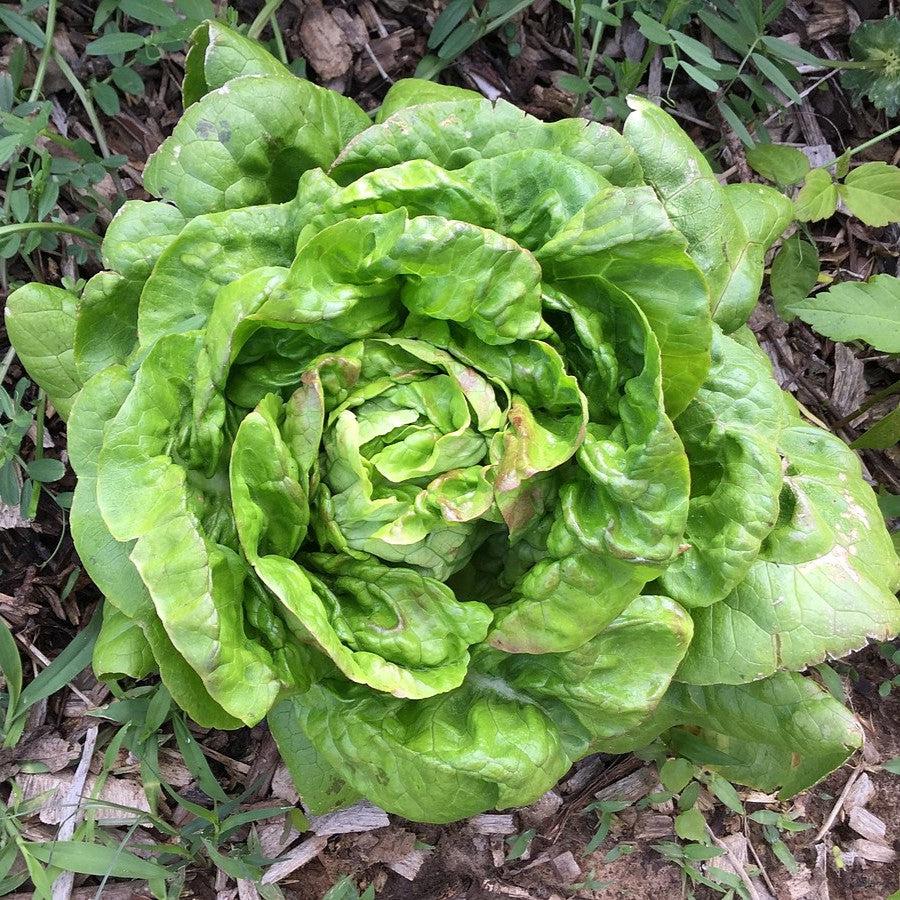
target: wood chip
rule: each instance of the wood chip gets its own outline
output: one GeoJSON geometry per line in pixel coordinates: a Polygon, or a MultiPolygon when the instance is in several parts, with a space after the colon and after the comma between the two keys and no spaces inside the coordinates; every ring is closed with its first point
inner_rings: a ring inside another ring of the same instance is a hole
{"type": "Polygon", "coordinates": [[[305,865],[318,855],[327,846],[327,837],[314,835],[302,843],[283,860],[272,865],[264,874],[261,880],[261,884],[270,884],[279,882],[299,868],[305,865]]]}
{"type": "Polygon", "coordinates": [[[858,834],[871,841],[885,843],[886,826],[883,820],[862,807],[855,807],[849,813],[849,826],[858,834]]]}
{"type": "Polygon", "coordinates": [[[237,893],[239,900],[259,900],[260,895],[256,888],[255,884],[251,881],[246,879],[237,879],[237,893]]]}
{"type": "Polygon", "coordinates": [[[299,800],[299,795],[292,779],[285,765],[282,763],[277,766],[272,778],[271,785],[271,793],[274,798],[293,805],[297,804],[299,800]]]}
{"type": "Polygon", "coordinates": [[[406,27],[385,36],[371,41],[367,46],[366,52],[358,57],[355,68],[355,75],[361,82],[366,83],[380,76],[396,71],[401,66],[401,57],[405,55],[404,47],[412,44],[415,38],[415,32],[412,28],[406,27]]]}
{"type": "Polygon", "coordinates": [[[836,157],[834,150],[829,144],[818,144],[804,146],[800,148],[807,157],[812,167],[820,167],[830,165],[835,161],[836,157]]]}
{"type": "Polygon", "coordinates": [[[806,865],[799,865],[797,869],[790,877],[786,886],[786,896],[785,900],[814,900],[812,881],[812,872],[806,865]]]}
{"type": "Polygon", "coordinates": [[[524,823],[530,827],[534,827],[554,815],[562,805],[563,801],[560,795],[554,790],[550,790],[529,806],[523,809],[519,813],[524,823]]]}
{"type": "MultiPolygon", "coordinates": [[[[39,774],[35,775],[19,775],[16,780],[21,786],[25,801],[49,792],[38,813],[40,821],[49,825],[58,825],[71,814],[71,809],[66,808],[65,795],[72,782],[72,775],[39,774]]],[[[135,809],[147,813],[151,810],[141,784],[124,779],[110,776],[99,793],[99,801],[135,809]]],[[[140,813],[100,805],[92,808],[92,815],[105,825],[120,824],[130,824],[141,818],[140,813]]],[[[92,796],[96,779],[93,775],[87,777],[83,792],[87,796],[92,796]]]]}
{"type": "Polygon", "coordinates": [[[347,73],[352,65],[352,51],[342,30],[329,13],[318,3],[313,3],[308,6],[301,22],[299,34],[304,53],[310,65],[322,79],[329,80],[337,78],[347,73]]]}
{"type": "Polygon", "coordinates": [[[649,812],[644,812],[638,818],[635,824],[634,833],[636,839],[645,840],[654,840],[660,838],[674,836],[674,825],[673,820],[670,816],[649,812]]]}
{"type": "Polygon", "coordinates": [[[481,885],[481,890],[488,894],[506,897],[515,898],[515,900],[538,900],[538,898],[525,889],[517,886],[505,883],[497,879],[485,879],[481,885]]]}
{"type": "MultiPolygon", "coordinates": [[[[749,860],[749,842],[744,834],[737,832],[717,839],[718,845],[725,850],[724,854],[709,861],[706,865],[715,867],[731,873],[740,878],[748,877],[746,870],[749,860]]],[[[772,900],[772,896],[760,880],[751,878],[750,882],[756,894],[758,900],[772,900]]]]}
{"type": "Polygon", "coordinates": [[[620,800],[634,802],[641,799],[650,793],[659,789],[658,775],[654,767],[647,766],[630,774],[595,793],[595,797],[599,800],[620,800]]]}
{"type": "Polygon", "coordinates": [[[403,857],[387,864],[390,869],[408,881],[413,881],[424,863],[428,857],[428,852],[424,850],[415,849],[403,857]]]}
{"type": "Polygon", "coordinates": [[[582,874],[582,871],[571,852],[567,851],[555,857],[552,861],[553,867],[566,884],[570,884],[579,880],[582,874]]]}
{"type": "Polygon", "coordinates": [[[369,41],[368,31],[364,22],[359,16],[352,15],[342,7],[336,7],[330,11],[332,18],[342,31],[351,49],[357,52],[361,51],[369,41]]]}
{"type": "Polygon", "coordinates": [[[388,865],[406,857],[415,849],[416,835],[412,832],[406,829],[394,827],[380,831],[378,835],[370,834],[371,844],[369,848],[364,851],[364,858],[371,863],[379,862],[388,865]]]}
{"type": "Polygon", "coordinates": [[[848,811],[861,807],[867,806],[872,799],[875,793],[875,789],[868,774],[863,772],[854,783],[845,800],[844,805],[844,809],[848,811]]]}
{"type": "MultiPolygon", "coordinates": [[[[506,863],[506,848],[503,835],[494,833],[487,836],[489,849],[494,867],[500,868],[506,863]]],[[[530,856],[527,848],[520,859],[526,859],[530,856]]]]}
{"type": "Polygon", "coordinates": [[[726,835],[720,838],[720,843],[732,853],[715,859],[715,865],[734,874],[739,874],[731,858],[744,867],[748,861],[748,840],[742,833],[738,832],[733,834],[726,835]]]}
{"type": "Polygon", "coordinates": [[[0,503],[0,530],[16,528],[31,528],[32,522],[22,517],[21,514],[20,506],[11,506],[4,503],[0,503]]]}
{"type": "Polygon", "coordinates": [[[337,834],[358,833],[370,831],[389,826],[390,822],[385,811],[367,801],[363,801],[353,806],[318,816],[310,816],[310,829],[315,835],[324,836],[337,834]]]}
{"type": "MultiPolygon", "coordinates": [[[[62,807],[66,813],[57,832],[57,840],[63,842],[70,841],[83,817],[83,805],[86,795],[85,790],[86,782],[98,735],[99,725],[93,725],[86,732],[80,761],[62,797],[62,807]]],[[[74,886],[74,871],[64,869],[52,883],[52,900],[69,900],[74,886]]]]}
{"type": "Polygon", "coordinates": [[[57,773],[64,769],[80,755],[80,748],[68,741],[49,733],[39,733],[32,738],[23,740],[17,747],[0,749],[0,781],[5,781],[18,772],[23,762],[39,762],[46,766],[50,773],[57,773]]]}
{"type": "Polygon", "coordinates": [[[292,826],[285,827],[285,822],[279,819],[261,823],[258,828],[261,850],[264,856],[273,859],[279,856],[302,835],[292,826]]]}
{"type": "Polygon", "coordinates": [[[824,842],[821,842],[815,846],[816,856],[816,861],[813,875],[812,886],[816,900],[830,900],[830,894],[828,884],[827,871],[828,851],[824,842]]]}
{"type": "Polygon", "coordinates": [[[563,795],[576,794],[588,785],[594,777],[599,775],[608,764],[598,755],[594,755],[579,762],[576,769],[559,786],[563,795]]]}
{"type": "Polygon", "coordinates": [[[489,835],[493,834],[510,835],[516,833],[516,828],[513,816],[510,814],[482,814],[469,819],[469,824],[472,829],[478,833],[489,835]]]}
{"type": "Polygon", "coordinates": [[[888,863],[892,862],[896,859],[897,855],[894,850],[882,844],[861,838],[851,842],[850,849],[857,857],[868,861],[882,863],[888,863]]]}
{"type": "Polygon", "coordinates": [[[858,409],[866,395],[867,387],[864,377],[864,364],[846,344],[836,343],[834,349],[834,373],[831,400],[833,406],[841,416],[847,415],[858,409]]]}

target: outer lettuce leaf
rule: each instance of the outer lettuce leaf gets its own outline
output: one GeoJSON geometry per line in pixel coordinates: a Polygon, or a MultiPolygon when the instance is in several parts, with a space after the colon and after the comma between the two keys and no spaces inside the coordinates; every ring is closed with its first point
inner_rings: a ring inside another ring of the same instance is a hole
{"type": "Polygon", "coordinates": [[[840,766],[863,744],[862,729],[852,713],[809,679],[796,674],[782,673],[749,684],[696,686],[674,683],[652,716],[636,731],[621,737],[597,742],[594,749],[615,754],[643,747],[660,733],[677,751],[721,772],[728,779],[766,791],[779,790],[779,797],[784,800],[809,787],[840,766]]]}
{"type": "Polygon", "coordinates": [[[409,78],[399,80],[391,85],[376,115],[375,122],[379,124],[400,110],[433,102],[473,100],[482,101],[484,97],[477,92],[449,85],[445,85],[422,79],[409,78]]]}
{"type": "Polygon", "coordinates": [[[551,788],[571,764],[553,724],[537,705],[519,701],[503,681],[471,675],[463,686],[452,692],[416,702],[399,700],[341,680],[321,680],[305,694],[292,698],[293,713],[312,743],[338,774],[374,803],[416,821],[450,822],[486,809],[511,807],[529,802],[551,788]]]}
{"type": "Polygon", "coordinates": [[[669,414],[677,417],[694,395],[708,371],[711,328],[707,287],[701,274],[685,252],[686,240],[674,227],[650,188],[608,188],[597,193],[536,255],[548,280],[568,292],[570,283],[586,278],[601,278],[628,294],[641,308],[657,338],[662,361],[663,388],[669,414]]]}
{"type": "Polygon", "coordinates": [[[301,728],[291,700],[283,700],[270,711],[267,721],[293,781],[300,792],[304,808],[313,815],[319,815],[351,804],[360,799],[360,793],[341,777],[316,749],[301,728]]]}
{"type": "Polygon", "coordinates": [[[94,646],[92,658],[92,667],[98,679],[102,679],[129,677],[135,679],[141,679],[157,669],[152,649],[138,623],[123,613],[114,605],[107,603],[103,607],[101,628],[94,646]]]}
{"type": "MultiPolygon", "coordinates": [[[[139,625],[158,665],[161,678],[175,701],[196,721],[205,727],[233,728],[241,724],[212,700],[199,677],[174,647],[163,629],[150,597],[128,555],[132,545],[115,541],[101,515],[96,500],[96,469],[105,427],[118,411],[132,387],[132,376],[122,367],[112,366],[89,381],[76,400],[70,422],[68,447],[72,464],[79,476],[71,512],[71,527],[74,543],[86,570],[106,598],[104,617],[114,609],[139,625]]],[[[99,673],[112,674],[117,664],[105,656],[95,657],[99,673]]],[[[129,639],[134,646],[139,643],[132,629],[129,639]]]]}
{"type": "MultiPolygon", "coordinates": [[[[448,822],[487,808],[503,808],[527,803],[544,793],[587,747],[594,736],[619,734],[646,715],[664,692],[690,637],[690,620],[676,604],[664,598],[642,597],[614,624],[575,655],[526,657],[486,654],[458,690],[417,702],[398,700],[328,677],[292,700],[294,717],[317,751],[339,775],[374,802],[395,813],[420,821],[448,822]]],[[[283,736],[293,734],[286,710],[280,709],[278,730],[283,736]]],[[[279,745],[291,764],[293,742],[282,739],[279,745]]],[[[306,757],[307,749],[302,741],[299,750],[306,757]]]]}
{"type": "Polygon", "coordinates": [[[31,376],[45,392],[63,419],[67,419],[75,397],[83,385],[74,358],[75,313],[77,298],[68,290],[32,282],[15,290],[8,296],[5,312],[5,323],[9,338],[23,364],[31,376]]]}
{"type": "Polygon", "coordinates": [[[163,335],[190,327],[201,327],[209,316],[219,290],[240,276],[262,266],[289,266],[293,260],[295,247],[300,230],[320,204],[337,188],[317,169],[301,178],[294,198],[287,203],[245,207],[198,216],[190,221],[159,257],[141,295],[138,317],[138,329],[141,346],[147,346],[163,335]],[[171,302],[177,296],[180,302],[171,302]]]}
{"type": "Polygon", "coordinates": [[[723,599],[742,581],[778,517],[782,470],[776,443],[787,420],[780,389],[771,376],[769,362],[717,330],[712,342],[713,364],[706,382],[676,424],[690,461],[692,473],[690,508],[685,536],[687,547],[659,579],[665,591],[688,607],[708,606],[723,599]]]}
{"type": "Polygon", "coordinates": [[[633,111],[626,120],[622,133],[638,154],[646,180],[658,194],[675,226],[686,237],[691,254],[708,280],[713,318],[727,333],[744,324],[757,299],[761,275],[761,260],[749,264],[747,257],[751,245],[747,230],[702,153],[669,115],[646,99],[633,96],[627,100],[633,111]]]}
{"type": "Polygon", "coordinates": [[[573,756],[583,755],[594,742],[610,739],[639,726],[660,701],[669,687],[671,675],[689,646],[693,630],[690,616],[676,603],[668,598],[644,595],[637,598],[598,636],[572,652],[530,656],[515,655],[499,658],[495,669],[515,690],[537,701],[559,725],[573,756]]]}
{"type": "Polygon", "coordinates": [[[155,196],[171,202],[187,217],[257,205],[285,202],[293,198],[300,175],[308,169],[329,167],[349,139],[369,126],[369,118],[352,100],[300,79],[271,75],[248,75],[227,82],[186,109],[174,132],[149,159],[144,171],[144,186],[155,196]]]}
{"type": "Polygon", "coordinates": [[[125,363],[136,346],[138,306],[143,288],[156,262],[184,226],[186,218],[174,207],[160,202],[126,201],[118,211],[107,229],[101,250],[103,261],[109,271],[99,273],[89,280],[78,303],[74,340],[74,355],[79,374],[84,381],[110,365],[125,363]]]}
{"type": "Polygon", "coordinates": [[[228,81],[242,76],[259,75],[290,76],[290,70],[276,59],[257,42],[244,36],[218,21],[210,20],[201,24],[191,35],[191,44],[185,60],[185,75],[182,87],[183,105],[186,109],[211,91],[221,88],[228,81]]]}
{"type": "Polygon", "coordinates": [[[280,687],[269,651],[245,637],[242,608],[246,570],[236,554],[207,531],[222,525],[217,507],[227,486],[223,479],[200,481],[168,454],[185,421],[189,421],[192,398],[192,370],[197,351],[197,336],[187,333],[160,339],[144,360],[121,410],[107,427],[98,466],[97,500],[102,517],[114,538],[120,542],[136,541],[129,555],[150,594],[162,625],[174,646],[200,677],[213,699],[231,715],[251,725],[260,720],[273,703],[280,687]]]}
{"type": "Polygon", "coordinates": [[[868,638],[884,640],[900,631],[900,608],[893,594],[900,583],[900,566],[871,488],[862,479],[858,458],[842,441],[818,428],[794,424],[782,433],[779,448],[786,467],[778,522],[743,581],[722,602],[694,611],[695,637],[677,677],[693,684],[737,684],[758,679],[783,669],[799,670],[830,657],[837,657],[864,645],[868,638]]]}
{"type": "Polygon", "coordinates": [[[367,173],[412,159],[426,159],[448,170],[460,168],[477,158],[485,158],[526,148],[554,151],[588,165],[612,183],[620,186],[638,184],[641,180],[641,167],[634,152],[616,131],[603,124],[568,118],[551,124],[541,122],[502,100],[494,104],[486,100],[448,100],[403,108],[351,140],[336,159],[331,174],[340,184],[347,184],[367,173]]]}
{"type": "Polygon", "coordinates": [[[140,282],[130,281],[115,272],[104,271],[95,275],[87,282],[77,307],[77,317],[73,339],[74,356],[79,376],[85,380],[113,365],[126,363],[137,342],[137,310],[142,286],[140,282]]]}
{"type": "Polygon", "coordinates": [[[101,254],[104,266],[129,281],[142,283],[146,281],[158,259],[185,225],[185,217],[176,207],[155,201],[128,200],[120,207],[107,229],[101,248],[101,254]]]}

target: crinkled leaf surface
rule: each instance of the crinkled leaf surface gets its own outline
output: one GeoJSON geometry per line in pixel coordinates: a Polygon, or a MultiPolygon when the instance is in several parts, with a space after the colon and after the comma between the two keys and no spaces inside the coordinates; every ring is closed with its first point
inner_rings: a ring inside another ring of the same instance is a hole
{"type": "MultiPolygon", "coordinates": [[[[451,821],[483,808],[502,808],[530,802],[550,787],[573,760],[584,754],[594,738],[622,733],[646,715],[662,696],[690,638],[690,620],[677,604],[665,598],[643,597],[636,600],[612,626],[573,655],[515,656],[488,653],[478,660],[464,684],[454,691],[416,702],[386,698],[362,687],[345,687],[329,677],[293,700],[293,713],[304,732],[329,765],[379,805],[406,817],[429,821],[451,821]],[[428,800],[440,795],[440,805],[428,800]]],[[[284,734],[286,710],[279,710],[280,730],[284,734]]],[[[303,759],[308,752],[301,741],[303,759]]]]}
{"type": "Polygon", "coordinates": [[[636,733],[596,744],[599,750],[616,753],[640,747],[660,734],[679,753],[722,773],[728,779],[766,791],[778,790],[784,800],[812,785],[846,761],[863,743],[862,729],[853,714],[810,679],[791,673],[783,673],[748,684],[697,686],[674,683],[652,716],[636,733]]]}
{"type": "Polygon", "coordinates": [[[249,75],[229,81],[188,107],[174,131],[148,161],[144,173],[144,186],[154,195],[175,204],[187,217],[255,205],[288,201],[295,193],[298,176],[308,169],[329,167],[346,142],[370,123],[368,117],[353,101],[300,79],[274,75],[249,75]]]}
{"type": "Polygon", "coordinates": [[[838,439],[816,427],[795,425],[783,430],[778,447],[786,465],[778,521],[742,582],[722,602],[694,611],[695,636],[677,678],[693,684],[738,683],[755,680],[784,669],[799,670],[830,657],[838,657],[864,645],[869,638],[882,640],[900,630],[900,608],[893,594],[900,583],[900,568],[871,488],[863,481],[857,457],[838,439]]]}
{"type": "Polygon", "coordinates": [[[659,580],[667,592],[688,607],[706,607],[723,599],[743,579],[778,517],[782,474],[777,442],[786,416],[779,387],[772,378],[767,361],[716,329],[713,345],[713,364],[705,384],[676,424],[691,465],[691,496],[685,539],[687,546],[659,580]]]}
{"type": "MultiPolygon", "coordinates": [[[[320,813],[363,796],[408,818],[436,822],[531,802],[588,752],[631,750],[661,735],[678,753],[745,783],[790,794],[822,777],[860,744],[851,713],[792,671],[898,631],[897,557],[853,453],[833,437],[801,424],[797,403],[777,388],[767,358],[744,323],[758,296],[766,251],[795,213],[792,201],[762,184],[721,185],[687,136],[663,110],[636,98],[623,136],[605,125],[571,118],[550,124],[466,90],[410,79],[392,85],[374,125],[352,101],[293,76],[260,46],[217,21],[198,28],[186,61],[185,114],[145,169],[145,186],[158,200],[126,202],[107,230],[100,271],[81,294],[30,284],[9,297],[7,330],[29,374],[70,421],[68,446],[78,479],[71,512],[72,535],[83,565],[106,599],[94,667],[100,678],[159,676],[175,703],[203,727],[233,728],[267,719],[308,809],[320,813]]],[[[792,306],[827,335],[889,350],[891,278],[879,276],[831,309],[839,289],[792,306]]],[[[809,219],[833,212],[838,192],[825,170],[813,170],[797,202],[809,219]]]]}

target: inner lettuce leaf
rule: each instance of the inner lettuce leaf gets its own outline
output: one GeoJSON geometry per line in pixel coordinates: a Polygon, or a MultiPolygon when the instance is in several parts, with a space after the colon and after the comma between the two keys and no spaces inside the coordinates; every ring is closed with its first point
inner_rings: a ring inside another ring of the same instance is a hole
{"type": "Polygon", "coordinates": [[[822,778],[861,745],[861,732],[852,714],[800,673],[805,667],[900,631],[897,558],[857,459],[837,438],[804,423],[745,324],[758,295],[766,252],[791,220],[789,201],[762,185],[721,185],[691,140],[664,111],[637,97],[622,132],[577,118],[548,123],[467,90],[408,79],[393,85],[374,121],[351,100],[294,76],[261,46],[219,22],[199,26],[186,59],[185,114],[145,167],[144,183],[154,200],[126,202],[109,226],[100,251],[104,268],[79,290],[30,283],[9,295],[5,322],[16,353],[68,426],[68,447],[78,479],[70,518],[77,553],[106,600],[92,664],[100,679],[159,677],[178,706],[204,727],[235,728],[267,720],[308,810],[319,813],[362,797],[416,821],[439,822],[532,802],[587,753],[630,751],[656,740],[734,780],[788,796],[822,778]]]}

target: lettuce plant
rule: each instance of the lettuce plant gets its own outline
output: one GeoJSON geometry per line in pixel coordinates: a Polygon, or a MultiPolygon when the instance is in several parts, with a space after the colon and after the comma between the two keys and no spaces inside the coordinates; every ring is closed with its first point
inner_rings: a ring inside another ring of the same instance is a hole
{"type": "Polygon", "coordinates": [[[464,90],[409,79],[392,86],[374,122],[350,100],[293,76],[261,48],[217,23],[196,33],[184,83],[185,114],[145,168],[144,185],[157,201],[127,201],[109,227],[101,250],[105,268],[77,295],[56,287],[28,284],[9,297],[6,323],[19,357],[68,422],[69,453],[78,477],[71,527],[83,563],[106,598],[93,664],[99,676],[141,678],[156,670],[175,701],[203,726],[231,728],[268,719],[306,802],[315,811],[361,795],[412,820],[443,821],[534,800],[588,752],[622,752],[662,739],[732,779],[789,796],[841,764],[863,741],[854,716],[800,670],[898,632],[898,561],[858,461],[841,441],[804,421],[745,324],[760,289],[764,253],[792,218],[789,200],[759,184],[721,187],[702,155],[666,113],[637,97],[622,132],[574,118],[549,124],[464,90]]]}

